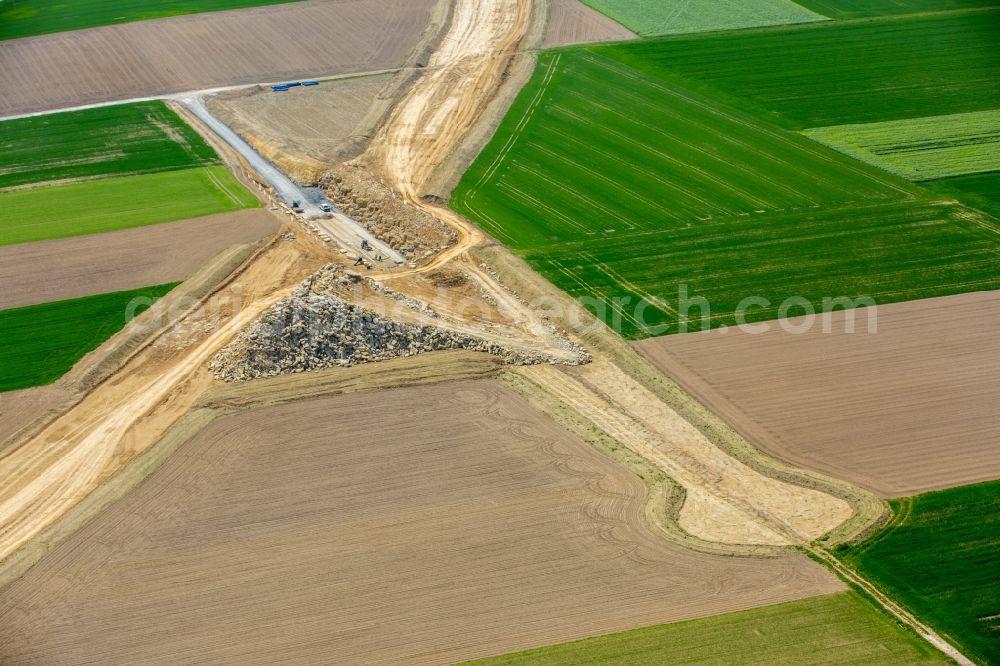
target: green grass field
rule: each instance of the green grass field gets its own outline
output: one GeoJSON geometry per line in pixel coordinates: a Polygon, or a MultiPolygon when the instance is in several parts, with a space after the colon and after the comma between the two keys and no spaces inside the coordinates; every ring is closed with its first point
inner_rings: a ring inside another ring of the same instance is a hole
{"type": "Polygon", "coordinates": [[[114,2],[103,0],[75,0],[71,2],[64,0],[5,0],[0,6],[0,40],[11,39],[123,23],[187,14],[234,9],[282,3],[290,0],[122,0],[114,2]]]}
{"type": "MultiPolygon", "coordinates": [[[[0,391],[9,391],[52,383],[72,368],[75,363],[120,330],[126,325],[126,311],[133,299],[159,299],[177,284],[168,284],[129,291],[111,293],[0,311],[0,339],[4,340],[0,348],[0,391]]],[[[142,312],[147,306],[133,308],[135,314],[142,312]]]]}
{"type": "Polygon", "coordinates": [[[799,4],[825,16],[838,19],[846,19],[888,15],[929,12],[936,12],[998,6],[997,0],[798,0],[799,4]]]}
{"type": "Polygon", "coordinates": [[[664,2],[660,0],[584,0],[585,3],[617,21],[639,35],[648,36],[746,28],[825,20],[825,17],[810,11],[790,0],[691,0],[683,2],[664,2]]]}
{"type": "Polygon", "coordinates": [[[607,56],[612,49],[601,47],[543,53],[538,69],[490,143],[462,179],[451,204],[524,257],[555,284],[577,298],[588,299],[593,311],[629,338],[678,332],[685,319],[677,295],[685,284],[688,298],[706,297],[712,313],[703,323],[701,309],[694,309],[688,330],[737,324],[736,309],[743,299],[759,295],[770,303],[747,311],[747,323],[803,313],[801,309],[782,312],[779,307],[788,297],[802,297],[819,310],[825,298],[871,298],[883,303],[1000,287],[1000,231],[984,217],[957,206],[932,205],[934,193],[833,151],[800,135],[758,122],[751,116],[683,88],[656,67],[644,72],[607,56]]]}
{"type": "Polygon", "coordinates": [[[1000,226],[1000,171],[991,173],[980,174],[943,179],[929,182],[925,185],[937,194],[955,198],[969,206],[976,208],[993,216],[1000,226]]]}
{"type": "Polygon", "coordinates": [[[0,123],[0,189],[49,181],[147,173],[216,164],[219,160],[213,149],[193,130],[161,101],[118,105],[4,121],[0,123]]]}
{"type": "Polygon", "coordinates": [[[869,664],[911,666],[919,664],[944,664],[950,662],[932,648],[879,612],[852,591],[700,619],[651,627],[471,662],[478,666],[525,665],[564,666],[607,664],[639,665],[656,664],[693,664],[828,665],[869,664]]]}
{"type": "Polygon", "coordinates": [[[825,22],[772,30],[666,38],[607,48],[608,55],[643,69],[669,71],[696,81],[715,96],[725,94],[732,103],[746,110],[754,109],[758,117],[795,129],[851,124],[998,109],[1000,101],[1000,10],[925,17],[902,17],[855,23],[825,22]]]}
{"type": "Polygon", "coordinates": [[[848,125],[804,130],[805,135],[846,154],[905,178],[916,181],[1000,170],[1000,110],[911,119],[859,125],[848,125]]]}
{"type": "Polygon", "coordinates": [[[1000,663],[1000,509],[1000,481],[920,495],[890,502],[897,516],[890,526],[861,545],[840,550],[840,558],[875,582],[936,629],[958,643],[966,654],[985,663],[1000,663]]]}
{"type": "Polygon", "coordinates": [[[95,180],[41,188],[0,192],[0,246],[73,236],[92,234],[197,217],[259,206],[259,202],[221,166],[95,180]]]}

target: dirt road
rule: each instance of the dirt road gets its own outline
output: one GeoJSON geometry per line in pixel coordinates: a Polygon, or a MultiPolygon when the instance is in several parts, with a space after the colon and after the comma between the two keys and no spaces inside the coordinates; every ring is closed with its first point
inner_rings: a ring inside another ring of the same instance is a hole
{"type": "MultiPolygon", "coordinates": [[[[583,383],[559,368],[532,368],[524,373],[563,401],[577,406],[596,425],[651,461],[685,487],[688,496],[681,516],[683,528],[704,540],[738,544],[784,545],[811,541],[845,521],[852,513],[847,503],[826,494],[762,476],[722,452],[672,410],[611,363],[597,362],[578,371],[588,377],[583,383]],[[607,394],[617,389],[634,399],[615,400],[607,394]]],[[[529,26],[531,3],[527,0],[497,0],[493,2],[458,2],[452,27],[430,64],[430,71],[408,92],[360,162],[381,171],[392,186],[411,202],[452,225],[462,240],[434,263],[439,266],[462,256],[485,239],[482,233],[457,214],[421,199],[422,189],[438,166],[454,151],[495,91],[529,26]]],[[[508,311],[536,331],[544,330],[536,312],[516,300],[505,302],[508,311]]],[[[479,278],[484,285],[495,280],[480,271],[479,278]]],[[[506,291],[499,284],[494,292],[506,291]]]]}
{"type": "MultiPolygon", "coordinates": [[[[38,434],[4,451],[0,464],[0,560],[40,533],[150,444],[187,411],[210,381],[206,361],[247,323],[322,264],[332,259],[328,250],[307,238],[294,242],[278,242],[255,257],[231,283],[242,286],[240,305],[215,322],[208,306],[200,308],[134,355],[114,377],[97,386],[85,399],[38,434]],[[179,328],[184,336],[168,335],[179,328]]],[[[404,198],[441,219],[456,229],[460,241],[414,272],[428,273],[450,263],[472,277],[509,320],[540,337],[539,347],[550,346],[551,327],[479,265],[468,251],[486,240],[480,231],[450,211],[420,199],[421,189],[434,171],[458,145],[503,80],[507,67],[530,26],[531,0],[457,0],[452,24],[424,74],[404,97],[360,161],[379,172],[404,198]]],[[[767,482],[764,487],[724,452],[704,460],[682,448],[671,448],[673,424],[680,425],[684,419],[653,395],[631,404],[603,396],[599,387],[627,387],[634,383],[619,366],[605,362],[587,370],[587,382],[577,381],[564,371],[549,370],[545,382],[558,397],[595,406],[593,424],[612,431],[616,422],[663,423],[657,446],[672,456],[691,456],[686,467],[702,471],[679,478],[695,506],[715,506],[704,520],[691,519],[684,525],[700,538],[745,544],[786,545],[821,534],[839,525],[851,511],[843,501],[780,481],[767,482]],[[799,498],[795,506],[782,508],[785,496],[799,498]],[[715,522],[725,515],[725,530],[720,533],[715,522]],[[702,488],[703,479],[714,480],[702,488]]],[[[385,276],[400,281],[407,273],[385,276]]],[[[663,472],[678,472],[664,463],[663,472]]]]}

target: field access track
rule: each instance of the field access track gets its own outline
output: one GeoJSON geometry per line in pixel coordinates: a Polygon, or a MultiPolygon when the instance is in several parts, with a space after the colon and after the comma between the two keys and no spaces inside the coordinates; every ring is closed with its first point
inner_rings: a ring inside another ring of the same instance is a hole
{"type": "Polygon", "coordinates": [[[675,378],[760,448],[784,460],[854,482],[884,496],[895,497],[1000,477],[1000,422],[995,413],[1000,400],[1000,349],[995,338],[1000,322],[1000,293],[996,291],[878,306],[876,334],[867,334],[868,314],[856,311],[855,334],[845,333],[846,314],[838,311],[832,319],[831,334],[823,332],[820,318],[809,333],[794,335],[773,324],[768,332],[755,335],[735,329],[661,337],[639,342],[637,347],[667,374],[675,378]]]}
{"type": "Polygon", "coordinates": [[[468,381],[343,395],[265,408],[219,419],[176,451],[140,486],[98,516],[0,593],[0,662],[78,662],[172,664],[194,653],[215,664],[272,664],[278,661],[356,663],[446,663],[842,590],[839,580],[803,556],[761,559],[708,556],[674,545],[646,528],[644,483],[613,461],[574,438],[518,398],[493,383],[468,381]]]}
{"type": "Polygon", "coordinates": [[[435,0],[316,0],[259,8],[183,16],[0,42],[0,91],[0,117],[89,104],[225,86],[392,68],[401,64],[418,42],[427,27],[435,0]]]}

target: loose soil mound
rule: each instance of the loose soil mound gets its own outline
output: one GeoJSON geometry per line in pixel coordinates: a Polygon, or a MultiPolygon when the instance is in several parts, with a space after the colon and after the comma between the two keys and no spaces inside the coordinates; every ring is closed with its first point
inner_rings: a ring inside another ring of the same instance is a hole
{"type": "Polygon", "coordinates": [[[5,91],[0,103],[0,116],[214,87],[383,69],[399,65],[413,49],[427,26],[435,0],[337,0],[294,3],[263,8],[180,17],[9,41],[0,43],[0,90],[5,91]]]}
{"type": "Polygon", "coordinates": [[[208,98],[206,104],[214,115],[231,127],[266,158],[296,180],[311,184],[330,166],[357,155],[379,114],[370,113],[380,93],[393,78],[390,74],[321,82],[320,86],[295,88],[287,93],[275,94],[268,88],[257,87],[235,91],[208,98]]]}
{"type": "Polygon", "coordinates": [[[673,545],[648,531],[644,522],[645,485],[493,383],[461,382],[339,396],[263,409],[220,419],[181,448],[136,490],[95,519],[0,594],[0,661],[19,663],[175,663],[194,654],[212,663],[445,663],[839,590],[843,586],[824,570],[800,556],[762,560],[708,556],[673,545]]]}
{"type": "Polygon", "coordinates": [[[255,209],[139,228],[72,238],[0,247],[0,282],[5,286],[0,295],[0,310],[40,303],[137,288],[148,285],[179,281],[185,279],[212,256],[233,245],[255,242],[275,232],[279,221],[268,211],[255,209]]]}
{"type": "Polygon", "coordinates": [[[588,43],[626,40],[637,38],[634,33],[610,18],[576,0],[550,0],[549,16],[545,34],[541,47],[545,48],[588,43]]]}
{"type": "Polygon", "coordinates": [[[1000,350],[994,336],[1000,321],[1000,292],[986,292],[878,307],[878,333],[867,335],[867,315],[858,312],[855,334],[845,334],[843,311],[832,317],[832,333],[824,334],[819,320],[810,332],[795,336],[774,325],[766,334],[751,335],[735,329],[657,338],[637,343],[637,347],[665,372],[681,382],[759,447],[789,462],[849,480],[885,496],[900,496],[1000,477],[1000,421],[996,417],[996,406],[1000,401],[1000,350]]]}

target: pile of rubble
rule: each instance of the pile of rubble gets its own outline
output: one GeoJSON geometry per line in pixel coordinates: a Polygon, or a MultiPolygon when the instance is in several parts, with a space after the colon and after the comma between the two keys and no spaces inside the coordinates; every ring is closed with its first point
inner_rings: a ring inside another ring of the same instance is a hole
{"type": "MultiPolygon", "coordinates": [[[[494,354],[510,364],[521,365],[556,362],[550,355],[535,350],[512,348],[499,343],[435,325],[404,323],[346,301],[341,297],[356,288],[372,288],[371,281],[332,263],[307,279],[288,296],[278,301],[211,360],[210,369],[220,380],[232,382],[246,381],[264,377],[359,364],[438,350],[464,349],[494,354]]],[[[438,316],[424,303],[409,298],[393,299],[402,306],[433,318],[438,316]]]]}
{"type": "Polygon", "coordinates": [[[345,164],[328,171],[320,180],[319,186],[333,203],[347,215],[364,226],[374,235],[387,243],[410,261],[418,261],[431,256],[455,243],[457,239],[455,232],[442,221],[399,198],[393,190],[370,176],[362,167],[345,164]]]}

